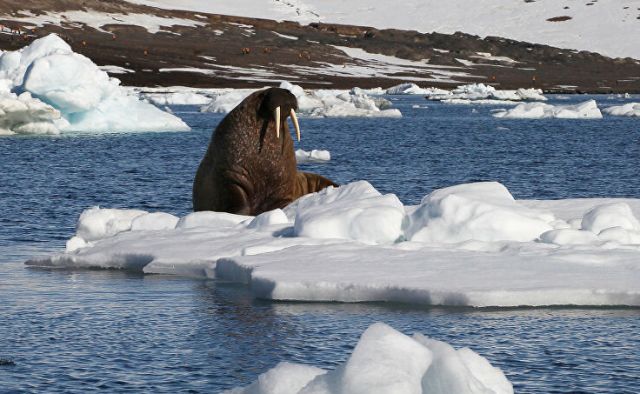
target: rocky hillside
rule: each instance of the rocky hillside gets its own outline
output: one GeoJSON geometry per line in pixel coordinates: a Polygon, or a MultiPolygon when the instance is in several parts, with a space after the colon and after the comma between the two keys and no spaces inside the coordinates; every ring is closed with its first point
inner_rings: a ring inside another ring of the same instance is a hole
{"type": "Polygon", "coordinates": [[[630,58],[614,59],[590,52],[562,49],[493,37],[482,38],[462,33],[444,34],[319,23],[304,25],[293,22],[162,9],[117,0],[101,1],[35,0],[27,4],[14,0],[4,0],[0,5],[0,48],[13,50],[54,31],[71,44],[74,50],[86,55],[128,85],[142,86],[249,87],[271,84],[286,80],[308,87],[362,87],[391,86],[403,81],[413,81],[422,86],[450,87],[468,82],[485,82],[501,88],[538,87],[548,91],[591,92],[640,92],[640,62],[630,58]]]}

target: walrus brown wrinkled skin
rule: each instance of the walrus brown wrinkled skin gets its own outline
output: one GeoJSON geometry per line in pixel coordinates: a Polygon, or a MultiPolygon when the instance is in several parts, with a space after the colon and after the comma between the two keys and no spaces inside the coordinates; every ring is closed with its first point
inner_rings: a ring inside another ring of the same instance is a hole
{"type": "Polygon", "coordinates": [[[277,208],[282,208],[303,195],[321,190],[328,186],[337,186],[334,182],[319,175],[297,171],[295,155],[287,121],[292,109],[297,111],[297,99],[288,90],[277,88],[271,88],[253,93],[235,108],[223,119],[214,132],[207,151],[197,171],[193,187],[193,211],[217,211],[248,215],[255,215],[277,208]],[[276,136],[276,123],[274,112],[280,106],[280,137],[276,136]]]}

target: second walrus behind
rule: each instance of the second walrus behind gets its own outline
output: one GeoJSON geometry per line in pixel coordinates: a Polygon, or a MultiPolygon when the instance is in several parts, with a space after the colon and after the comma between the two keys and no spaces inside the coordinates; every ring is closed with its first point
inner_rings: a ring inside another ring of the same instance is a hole
{"type": "Polygon", "coordinates": [[[247,215],[255,215],[278,208],[282,208],[303,195],[319,191],[329,186],[337,186],[333,181],[316,174],[297,171],[295,155],[287,121],[290,115],[299,141],[300,131],[295,111],[298,107],[296,97],[286,89],[270,88],[253,93],[237,106],[223,119],[214,132],[207,151],[197,171],[193,187],[193,211],[219,211],[247,215]]]}

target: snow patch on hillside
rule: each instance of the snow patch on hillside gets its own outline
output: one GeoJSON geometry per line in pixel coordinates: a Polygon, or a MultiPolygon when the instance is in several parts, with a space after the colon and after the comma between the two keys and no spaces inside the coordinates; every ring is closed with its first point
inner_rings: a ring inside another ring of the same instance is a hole
{"type": "Polygon", "coordinates": [[[640,60],[640,46],[637,39],[638,21],[637,1],[622,3],[618,0],[602,0],[591,2],[576,0],[557,1],[553,0],[539,0],[531,2],[520,0],[450,0],[446,2],[439,0],[406,0],[401,3],[389,2],[372,2],[368,0],[353,0],[346,2],[330,2],[318,0],[290,1],[285,2],[274,0],[259,2],[255,0],[239,0],[231,2],[214,2],[203,0],[128,0],[133,2],[171,9],[183,9],[204,12],[281,20],[291,20],[303,23],[318,22],[346,24],[452,34],[458,31],[481,36],[495,36],[571,49],[592,51],[613,57],[633,57],[640,60]],[[551,22],[547,20],[559,16],[568,16],[572,19],[560,22],[551,22]]]}

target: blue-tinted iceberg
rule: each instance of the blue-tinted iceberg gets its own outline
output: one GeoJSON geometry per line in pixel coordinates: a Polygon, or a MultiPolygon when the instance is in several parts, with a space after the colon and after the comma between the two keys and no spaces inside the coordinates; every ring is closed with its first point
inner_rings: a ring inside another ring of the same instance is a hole
{"type": "Polygon", "coordinates": [[[0,113],[3,119],[0,125],[0,134],[57,134],[70,131],[103,132],[176,131],[186,131],[190,128],[180,119],[144,101],[120,86],[120,81],[110,77],[88,58],[74,52],[68,44],[55,34],[38,39],[20,50],[0,53],[0,113]]]}

